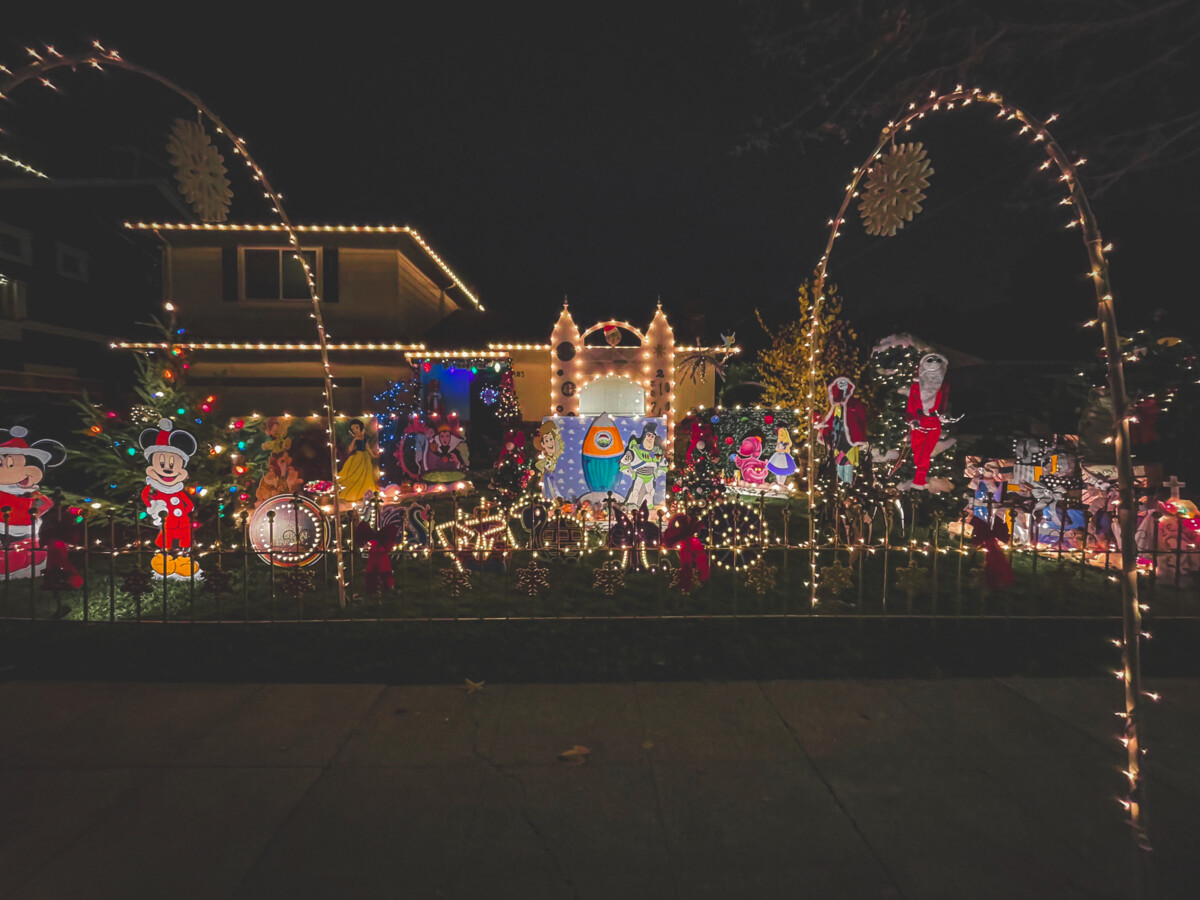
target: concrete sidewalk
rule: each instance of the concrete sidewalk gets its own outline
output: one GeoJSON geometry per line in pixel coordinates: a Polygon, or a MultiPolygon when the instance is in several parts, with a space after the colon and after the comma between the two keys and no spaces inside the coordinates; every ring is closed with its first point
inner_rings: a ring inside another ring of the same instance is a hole
{"type": "MultiPolygon", "coordinates": [[[[27,898],[427,898],[971,898],[1117,898],[1131,895],[1129,842],[1115,798],[1123,790],[1115,715],[1121,688],[1115,680],[988,680],[490,685],[475,693],[451,686],[4,683],[0,689],[0,897],[27,898]],[[591,748],[585,765],[568,765],[557,755],[577,743],[591,748]]],[[[1200,897],[1200,680],[1152,684],[1165,695],[1146,723],[1153,779],[1149,795],[1159,897],[1200,897]]]]}

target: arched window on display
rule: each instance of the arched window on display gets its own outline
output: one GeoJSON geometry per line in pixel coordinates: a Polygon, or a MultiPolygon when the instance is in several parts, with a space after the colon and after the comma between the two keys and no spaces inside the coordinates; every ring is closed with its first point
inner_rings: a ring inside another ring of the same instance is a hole
{"type": "Polygon", "coordinates": [[[579,392],[579,415],[584,416],[596,416],[606,412],[615,416],[642,416],[646,414],[646,392],[644,387],[626,378],[614,375],[601,377],[585,385],[579,392]]]}

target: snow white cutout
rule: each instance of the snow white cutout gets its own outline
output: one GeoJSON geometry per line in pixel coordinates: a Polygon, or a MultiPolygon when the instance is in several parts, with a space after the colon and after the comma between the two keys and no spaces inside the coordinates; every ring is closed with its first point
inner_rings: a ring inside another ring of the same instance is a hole
{"type": "Polygon", "coordinates": [[[360,419],[355,418],[349,424],[350,438],[349,453],[339,470],[337,477],[339,488],[339,501],[357,503],[361,501],[369,494],[377,494],[379,490],[375,475],[374,460],[379,451],[369,445],[366,424],[360,419]]]}
{"type": "Polygon", "coordinates": [[[558,461],[564,451],[564,442],[557,425],[551,421],[545,421],[540,427],[537,435],[536,448],[539,452],[534,466],[542,483],[543,495],[546,499],[554,499],[560,496],[553,483],[552,477],[557,468],[558,461]]]}

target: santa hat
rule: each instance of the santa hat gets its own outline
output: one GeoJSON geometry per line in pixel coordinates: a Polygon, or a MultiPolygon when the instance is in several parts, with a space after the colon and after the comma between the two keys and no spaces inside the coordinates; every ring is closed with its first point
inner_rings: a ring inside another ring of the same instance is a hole
{"type": "Polygon", "coordinates": [[[66,454],[62,444],[56,441],[46,439],[37,441],[31,446],[25,439],[28,433],[26,428],[22,426],[15,426],[8,430],[9,439],[0,443],[0,456],[9,455],[18,455],[39,460],[43,466],[47,465],[56,466],[63,462],[66,454]]]}
{"type": "Polygon", "coordinates": [[[163,452],[176,454],[186,463],[197,451],[197,443],[194,437],[187,432],[174,430],[172,421],[166,418],[159,419],[158,428],[145,429],[138,440],[148,461],[153,454],[163,452]]]}

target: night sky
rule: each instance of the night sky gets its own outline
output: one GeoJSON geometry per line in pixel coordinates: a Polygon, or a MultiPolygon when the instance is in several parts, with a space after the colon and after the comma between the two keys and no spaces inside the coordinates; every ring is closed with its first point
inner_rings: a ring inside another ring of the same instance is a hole
{"type": "MultiPolygon", "coordinates": [[[[758,117],[800,104],[750,52],[744,8],[734,3],[701,16],[668,10],[554,7],[530,14],[500,3],[483,9],[390,8],[384,20],[370,14],[277,15],[259,22],[198,6],[186,16],[98,16],[55,23],[8,20],[0,60],[14,68],[23,42],[50,42],[64,52],[85,47],[92,36],[195,91],[243,137],[284,197],[294,222],[413,225],[484,299],[499,335],[545,340],[565,293],[582,322],[610,316],[648,322],[657,296],[687,338],[692,316],[704,316],[706,341],[732,330],[751,348],[763,342],[752,309],[777,322],[796,314],[795,292],[822,252],[825,220],[836,210],[849,171],[869,153],[874,134],[854,134],[848,144],[737,153],[758,117]]],[[[1029,200],[1057,196],[1051,183],[1029,180],[1042,157],[984,110],[937,120],[919,130],[935,168],[925,212],[894,239],[869,237],[855,217],[832,256],[831,275],[846,299],[846,311],[866,341],[903,329],[990,359],[1051,359],[1086,355],[1097,335],[1073,327],[1094,313],[1083,247],[1061,207],[1029,200]]],[[[123,73],[81,73],[56,78],[64,97],[24,88],[4,113],[5,145],[54,174],[111,174],[135,158],[120,145],[142,151],[141,174],[163,173],[163,140],[174,116],[189,114],[186,104],[123,73]]],[[[1200,199],[1199,180],[1187,170],[1144,180],[1096,205],[1105,236],[1117,245],[1113,274],[1123,326],[1141,325],[1155,308],[1168,308],[1182,327],[1194,324],[1189,232],[1178,227],[1200,199]]],[[[267,220],[247,181],[235,172],[236,219],[267,220]]],[[[1052,87],[1043,97],[1010,97],[1041,116],[1055,111],[1052,87]]],[[[1056,130],[1070,151],[1072,127],[1068,116],[1056,130]]]]}

